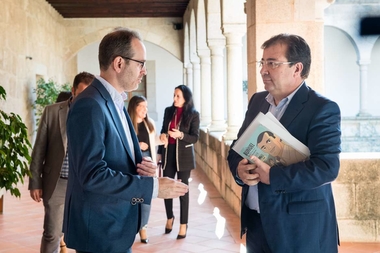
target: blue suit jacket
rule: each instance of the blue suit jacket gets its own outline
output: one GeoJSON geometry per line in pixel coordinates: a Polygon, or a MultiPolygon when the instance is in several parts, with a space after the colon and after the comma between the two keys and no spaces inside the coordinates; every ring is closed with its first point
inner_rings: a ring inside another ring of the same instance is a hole
{"type": "MultiPolygon", "coordinates": [[[[280,121],[291,134],[310,149],[311,155],[309,160],[287,166],[273,166],[270,171],[270,185],[258,183],[260,214],[266,238],[273,253],[329,253],[336,252],[339,243],[337,223],[331,183],[337,177],[340,165],[339,158],[341,137],[340,124],[340,111],[337,104],[321,96],[304,83],[293,97],[280,121]]],[[[238,134],[238,139],[259,112],[267,113],[270,105],[265,99],[269,92],[260,92],[253,95],[249,103],[244,122],[238,134]]],[[[230,149],[228,157],[229,166],[237,183],[243,186],[242,193],[242,211],[241,216],[243,234],[246,230],[248,209],[245,202],[249,187],[236,177],[237,164],[243,159],[234,150],[230,149]]]]}
{"type": "MultiPolygon", "coordinates": [[[[130,248],[140,227],[140,203],[150,204],[153,190],[153,177],[141,177],[137,175],[135,162],[133,161],[124,130],[116,108],[107,90],[96,78],[93,83],[77,97],[70,108],[67,123],[67,129],[69,160],[69,175],[65,206],[63,230],[67,247],[82,251],[111,253],[125,252],[130,248]]],[[[136,163],[141,162],[142,158],[137,138],[129,117],[124,108],[133,140],[136,163]]]]}

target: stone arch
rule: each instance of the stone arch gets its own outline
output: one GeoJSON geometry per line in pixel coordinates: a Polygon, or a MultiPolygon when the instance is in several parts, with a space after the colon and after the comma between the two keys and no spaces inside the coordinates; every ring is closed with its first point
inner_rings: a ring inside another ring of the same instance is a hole
{"type": "MultiPolygon", "coordinates": [[[[132,29],[139,31],[141,36],[144,41],[148,41],[161,47],[170,53],[178,59],[183,61],[182,51],[180,45],[179,41],[170,38],[171,36],[157,32],[150,28],[147,29],[145,28],[128,26],[132,29]]],[[[94,42],[99,41],[109,32],[113,30],[116,26],[108,26],[83,35],[78,37],[74,40],[65,48],[64,52],[66,52],[64,58],[65,63],[70,62],[82,48],[94,42]]]]}
{"type": "Polygon", "coordinates": [[[337,30],[342,33],[346,36],[353,46],[355,50],[357,57],[358,60],[360,56],[360,54],[359,49],[357,44],[355,40],[350,34],[351,33],[349,33],[343,29],[339,27],[331,25],[325,25],[325,28],[332,28],[337,30]]]}

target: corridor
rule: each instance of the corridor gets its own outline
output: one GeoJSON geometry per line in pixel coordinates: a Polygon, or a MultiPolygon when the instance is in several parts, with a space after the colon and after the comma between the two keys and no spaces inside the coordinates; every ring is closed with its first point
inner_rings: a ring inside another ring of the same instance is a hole
{"type": "MultiPolygon", "coordinates": [[[[240,222],[239,218],[225,202],[202,170],[197,169],[192,172],[192,180],[190,184],[190,208],[189,227],[187,237],[182,240],[176,240],[179,226],[179,200],[174,200],[174,211],[176,217],[172,233],[165,235],[164,228],[166,220],[163,199],[153,199],[150,220],[148,226],[149,244],[142,244],[138,235],[133,246],[133,253],[146,253],[150,252],[159,253],[195,253],[199,252],[216,253],[245,253],[244,240],[239,239],[239,232],[240,222]]],[[[42,203],[35,203],[29,196],[26,180],[24,185],[19,186],[22,195],[20,199],[14,197],[6,192],[4,199],[3,214],[0,214],[0,253],[38,253],[42,230],[43,218],[43,208],[42,203]]],[[[380,243],[342,243],[338,253],[380,253],[380,243]]],[[[76,252],[69,249],[69,253],[76,252]]]]}

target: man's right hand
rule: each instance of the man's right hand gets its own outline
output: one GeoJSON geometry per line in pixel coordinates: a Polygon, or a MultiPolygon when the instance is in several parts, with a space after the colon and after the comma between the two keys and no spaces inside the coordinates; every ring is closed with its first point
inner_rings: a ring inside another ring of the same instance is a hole
{"type": "Polygon", "coordinates": [[[237,169],[237,174],[240,179],[246,184],[250,186],[255,185],[260,181],[260,177],[258,173],[254,170],[258,167],[257,166],[256,164],[249,163],[247,159],[242,159],[239,163],[237,169]]]}
{"type": "Polygon", "coordinates": [[[37,202],[40,202],[42,198],[42,189],[33,189],[35,190],[30,190],[30,195],[33,200],[37,202]]]}
{"type": "Polygon", "coordinates": [[[181,180],[175,180],[168,177],[159,177],[158,179],[159,185],[158,194],[158,198],[167,199],[177,198],[177,197],[185,195],[188,191],[188,186],[180,181],[181,180]]]}

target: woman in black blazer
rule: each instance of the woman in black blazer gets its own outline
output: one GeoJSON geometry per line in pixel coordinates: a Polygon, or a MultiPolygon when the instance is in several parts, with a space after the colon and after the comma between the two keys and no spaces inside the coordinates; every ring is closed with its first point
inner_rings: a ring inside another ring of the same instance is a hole
{"type": "MultiPolygon", "coordinates": [[[[161,132],[160,139],[165,145],[160,147],[158,152],[161,156],[163,171],[163,176],[173,178],[177,175],[177,179],[188,185],[191,170],[195,168],[195,164],[194,143],[198,142],[199,134],[199,126],[200,122],[199,113],[195,110],[191,91],[186,85],[180,85],[175,88],[173,102],[172,106],[166,108],[165,110],[161,132]]],[[[189,192],[180,198],[180,227],[177,239],[181,239],[186,238],[189,208],[189,192]]],[[[173,212],[173,199],[164,199],[167,218],[165,230],[166,235],[171,232],[175,218],[173,212]]]]}

